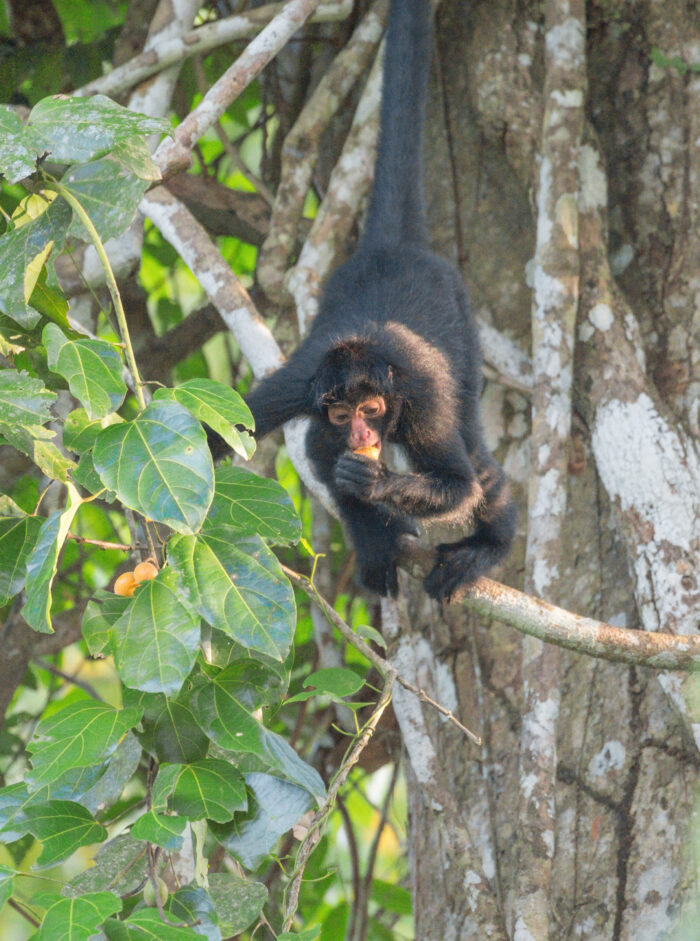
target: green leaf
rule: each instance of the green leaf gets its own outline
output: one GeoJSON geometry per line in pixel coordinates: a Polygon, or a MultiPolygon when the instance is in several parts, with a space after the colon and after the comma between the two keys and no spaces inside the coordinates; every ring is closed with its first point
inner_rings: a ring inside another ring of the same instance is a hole
{"type": "Polygon", "coordinates": [[[46,868],[64,860],[80,847],[105,840],[107,836],[107,830],[95,821],[91,814],[79,804],[71,801],[54,800],[31,806],[26,809],[26,829],[42,843],[42,851],[33,868],[46,868]]]}
{"type": "Polygon", "coordinates": [[[12,444],[12,426],[23,426],[27,427],[40,426],[52,419],[50,408],[56,398],[56,394],[47,390],[41,380],[31,377],[25,372],[12,369],[0,369],[0,433],[12,444]]]}
{"type": "Polygon", "coordinates": [[[209,941],[221,941],[222,936],[218,924],[218,917],[212,900],[207,892],[199,886],[189,886],[179,890],[171,895],[164,907],[171,920],[183,922],[192,925],[194,930],[209,941]]]}
{"type": "Polygon", "coordinates": [[[27,559],[34,548],[38,539],[43,520],[35,516],[24,516],[20,518],[0,518],[0,607],[4,606],[11,598],[22,590],[25,580],[27,559]]]}
{"type": "Polygon", "coordinates": [[[376,878],[372,880],[371,897],[381,908],[399,915],[406,915],[410,916],[412,913],[412,904],[411,893],[406,889],[400,886],[376,878]]]}
{"type": "Polygon", "coordinates": [[[153,398],[160,401],[177,401],[185,407],[201,421],[208,425],[225,440],[234,451],[246,459],[251,456],[255,448],[255,444],[252,438],[244,432],[240,432],[233,426],[240,424],[250,428],[254,427],[253,417],[240,395],[232,389],[218,382],[204,378],[190,380],[174,388],[158,389],[153,398]]]}
{"type": "Polygon", "coordinates": [[[6,179],[8,183],[13,183],[33,173],[36,168],[36,155],[33,149],[22,140],[23,125],[17,114],[4,104],[0,109],[0,172],[6,179]]]}
{"type": "Polygon", "coordinates": [[[82,633],[91,655],[96,656],[102,652],[107,645],[111,643],[113,625],[122,615],[132,602],[130,598],[116,595],[106,592],[100,592],[97,596],[89,601],[86,607],[82,622],[82,633]]]}
{"type": "MultiPolygon", "coordinates": [[[[148,183],[132,173],[124,164],[108,157],[71,168],[61,181],[63,186],[74,195],[90,218],[103,243],[111,238],[117,238],[128,228],[136,213],[139,203],[148,183]]],[[[90,242],[92,238],[75,214],[69,230],[71,236],[90,242]]]]}
{"type": "Polygon", "coordinates": [[[142,815],[133,825],[131,829],[132,837],[153,843],[173,852],[179,850],[182,846],[183,840],[182,835],[187,824],[187,819],[179,817],[160,815],[151,810],[142,815]]]}
{"type": "Polygon", "coordinates": [[[126,921],[118,922],[111,919],[104,924],[103,929],[109,941],[201,941],[201,935],[196,933],[193,928],[169,925],[162,921],[157,910],[146,908],[135,911],[126,921]]]}
{"type": "Polygon", "coordinates": [[[29,456],[48,477],[65,481],[68,470],[75,466],[72,461],[62,455],[55,446],[47,440],[55,436],[55,432],[42,426],[52,418],[49,409],[56,397],[54,393],[48,391],[40,380],[30,377],[27,373],[10,369],[0,369],[0,434],[9,444],[29,456]]]}
{"type": "Polygon", "coordinates": [[[147,868],[147,857],[146,848],[141,842],[136,840],[128,833],[123,833],[101,846],[94,860],[94,865],[71,880],[63,889],[63,893],[70,896],[81,896],[87,893],[97,891],[108,891],[120,896],[132,894],[145,879],[147,868]]]}
{"type": "Polygon", "coordinates": [[[25,328],[30,329],[40,321],[40,314],[29,306],[28,302],[35,282],[25,284],[25,273],[33,261],[39,256],[45,257],[47,247],[51,242],[53,250],[60,251],[66,236],[72,213],[66,202],[59,198],[48,204],[46,211],[37,218],[0,236],[0,311],[25,328]]]}
{"type": "Polygon", "coordinates": [[[37,941],[89,941],[94,937],[103,921],[110,916],[122,910],[122,901],[110,892],[89,893],[79,898],[64,898],[52,905],[45,914],[39,932],[34,936],[37,941]]]}
{"type": "Polygon", "coordinates": [[[357,635],[364,639],[375,643],[383,649],[387,650],[387,644],[381,633],[371,626],[369,625],[359,625],[356,630],[357,635]]]}
{"type": "Polygon", "coordinates": [[[27,560],[26,571],[26,592],[27,600],[21,612],[28,624],[36,630],[45,633],[52,633],[50,614],[52,599],[52,583],[57,571],[59,554],[68,534],[72,521],[82,501],[75,487],[71,483],[67,484],[68,500],[66,507],[62,510],[56,510],[44,521],[39,532],[35,546],[27,560]]]}
{"type": "Polygon", "coordinates": [[[170,132],[170,127],[164,119],[157,119],[138,114],[120,106],[105,96],[98,95],[88,98],[74,98],[63,96],[43,99],[32,109],[26,126],[25,141],[30,140],[38,154],[49,151],[54,162],[67,164],[86,163],[107,153],[120,142],[136,136],[170,132]]]}
{"type": "Polygon", "coordinates": [[[285,658],[293,638],[296,617],[293,591],[276,558],[259,538],[241,539],[232,527],[221,526],[205,530],[196,536],[173,537],[168,546],[168,559],[178,576],[179,582],[191,605],[212,626],[226,633],[243,646],[263,653],[279,661],[285,658]]]}
{"type": "Polygon", "coordinates": [[[304,681],[304,687],[314,686],[319,691],[331,694],[339,698],[352,695],[361,689],[366,680],[353,671],[346,668],[333,667],[319,670],[311,673],[304,681]]]}
{"type": "Polygon", "coordinates": [[[91,813],[95,814],[104,810],[114,804],[118,799],[126,786],[137,772],[142,753],[141,745],[133,732],[128,732],[109,759],[105,770],[94,784],[81,795],[80,801],[91,813]]]}
{"type": "Polygon", "coordinates": [[[14,878],[16,871],[4,865],[0,864],[0,910],[13,893],[14,887],[14,878]]]}
{"type": "Polygon", "coordinates": [[[164,809],[167,803],[171,810],[191,820],[206,818],[222,823],[231,820],[235,812],[247,809],[247,800],[244,782],[239,772],[228,763],[217,759],[206,759],[192,764],[164,764],[160,767],[153,790],[152,802],[156,809],[164,809]]]}
{"type": "Polygon", "coordinates": [[[277,936],[277,941],[316,941],[321,936],[322,926],[318,925],[298,932],[288,933],[290,932],[283,932],[277,936]]]}
{"type": "Polygon", "coordinates": [[[24,822],[23,808],[28,798],[27,788],[23,781],[0,789],[0,835],[3,843],[10,843],[20,838],[28,832],[24,822]]]}
{"type": "Polygon", "coordinates": [[[143,746],[160,761],[185,764],[206,758],[209,746],[209,740],[197,723],[188,704],[169,699],[162,695],[138,694],[127,691],[126,701],[145,704],[144,732],[139,736],[143,746]]]}
{"type": "Polygon", "coordinates": [[[120,407],[128,390],[122,378],[123,365],[119,356],[111,344],[101,340],[83,339],[75,341],[69,340],[55,324],[49,324],[43,329],[42,338],[46,348],[49,367],[68,381],[70,391],[85,406],[89,419],[102,419],[120,407]]]}
{"type": "Polygon", "coordinates": [[[258,919],[267,900],[268,889],[261,883],[241,878],[231,873],[212,873],[209,877],[209,893],[215,906],[222,935],[227,938],[234,935],[238,935],[258,919]]]}
{"type": "Polygon", "coordinates": [[[318,773],[300,758],[284,738],[266,729],[252,714],[262,706],[277,699],[278,679],[274,673],[254,661],[238,661],[216,675],[213,680],[195,689],[193,696],[196,719],[213,741],[223,748],[238,752],[249,752],[258,756],[270,767],[308,791],[320,802],[324,797],[324,785],[318,773]]]}
{"type": "Polygon", "coordinates": [[[63,443],[66,448],[76,453],[80,454],[92,448],[103,426],[102,422],[96,419],[91,419],[84,408],[79,408],[70,412],[66,418],[63,429],[63,443]]]}
{"type": "Polygon", "coordinates": [[[58,779],[67,769],[90,767],[103,761],[115,750],[119,742],[140,719],[142,711],[136,708],[118,710],[105,703],[90,699],[72,703],[40,721],[28,748],[32,754],[32,770],[27,777],[32,789],[36,789],[58,779]]]}
{"type": "Polygon", "coordinates": [[[204,528],[213,528],[223,525],[231,526],[242,535],[258,535],[271,544],[288,544],[298,542],[301,531],[301,522],[292,502],[286,491],[276,481],[260,477],[243,468],[231,467],[219,467],[216,471],[214,499],[204,528]]]}
{"type": "Polygon", "coordinates": [[[146,140],[140,137],[134,137],[119,142],[112,151],[111,156],[120,162],[142,180],[156,182],[162,180],[162,173],[152,157],[146,140]]]}
{"type": "Polygon", "coordinates": [[[213,495],[213,466],[204,431],[188,410],[175,403],[161,403],[153,402],[133,421],[104,429],[97,438],[93,454],[95,467],[106,487],[114,491],[125,505],[149,518],[167,525],[181,533],[190,534],[198,530],[209,508],[213,495]]]}
{"type": "Polygon", "coordinates": [[[253,795],[246,815],[238,817],[231,823],[225,825],[211,824],[212,833],[247,869],[257,869],[282,835],[291,829],[310,808],[312,803],[309,793],[296,785],[267,774],[256,772],[245,775],[246,783],[253,795]]]}
{"type": "Polygon", "coordinates": [[[181,602],[176,589],[174,574],[165,567],[154,580],[141,583],[137,588],[131,603],[122,616],[113,625],[115,667],[125,685],[134,689],[155,693],[176,694],[193,667],[200,639],[200,618],[181,602]]]}
{"type": "Polygon", "coordinates": [[[29,298],[29,305],[49,320],[57,324],[67,331],[72,331],[68,318],[69,304],[64,294],[59,290],[48,284],[48,274],[45,264],[42,268],[29,298]]]}

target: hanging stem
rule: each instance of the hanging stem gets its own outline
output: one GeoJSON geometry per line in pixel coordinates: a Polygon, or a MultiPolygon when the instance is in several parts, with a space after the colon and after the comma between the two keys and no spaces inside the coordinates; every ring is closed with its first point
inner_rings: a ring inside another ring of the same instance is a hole
{"type": "Polygon", "coordinates": [[[58,181],[52,180],[48,185],[66,200],[88,232],[101,264],[105,273],[106,282],[114,305],[120,331],[126,354],[127,364],[134,380],[135,392],[140,408],[144,409],[146,405],[140,376],[132,345],[124,310],[114,274],[103,244],[97,231],[89,216],[75,196],[58,181]]]}

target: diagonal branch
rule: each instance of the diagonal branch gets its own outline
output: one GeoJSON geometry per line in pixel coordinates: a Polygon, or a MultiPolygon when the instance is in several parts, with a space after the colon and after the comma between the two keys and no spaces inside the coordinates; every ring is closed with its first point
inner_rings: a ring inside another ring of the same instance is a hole
{"type": "Polygon", "coordinates": [[[192,165],[192,148],[206,131],[215,124],[229,106],[283,48],[319,5],[320,0],[290,0],[281,11],[247,46],[241,55],[211,87],[201,102],[177,127],[174,138],[163,141],[156,152],[155,158],[165,178],[192,165]]]}
{"type": "MultiPolygon", "coordinates": [[[[103,76],[77,88],[72,94],[79,96],[101,94],[116,97],[136,84],[176,63],[180,64],[186,59],[199,54],[205,54],[227,43],[253,37],[283,10],[284,3],[274,3],[238,13],[234,15],[205,24],[182,35],[163,39],[103,76]]],[[[353,5],[345,0],[321,3],[311,18],[311,22],[332,22],[344,19],[349,15],[353,5]]]]}

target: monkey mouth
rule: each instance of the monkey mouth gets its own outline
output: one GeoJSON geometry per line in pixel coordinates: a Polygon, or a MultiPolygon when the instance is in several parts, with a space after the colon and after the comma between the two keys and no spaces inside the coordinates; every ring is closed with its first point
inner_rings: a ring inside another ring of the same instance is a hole
{"type": "Polygon", "coordinates": [[[380,443],[377,444],[365,446],[353,449],[353,453],[367,457],[375,461],[379,459],[380,449],[380,443]]]}

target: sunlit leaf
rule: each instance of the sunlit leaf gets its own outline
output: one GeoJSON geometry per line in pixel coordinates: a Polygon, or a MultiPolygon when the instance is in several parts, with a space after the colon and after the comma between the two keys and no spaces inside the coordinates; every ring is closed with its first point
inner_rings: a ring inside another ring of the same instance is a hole
{"type": "Polygon", "coordinates": [[[131,603],[124,613],[113,625],[113,637],[116,669],[124,683],[131,688],[155,693],[176,694],[194,665],[200,638],[200,618],[184,606],[175,588],[173,572],[163,569],[155,579],[144,582],[138,587],[131,603]]]}
{"type": "Polygon", "coordinates": [[[69,768],[89,767],[102,761],[113,752],[122,738],[140,719],[141,710],[133,708],[119,710],[105,703],[90,699],[84,699],[66,706],[39,722],[29,747],[32,754],[32,770],[28,776],[29,784],[36,789],[55,780],[69,768]]]}
{"type": "Polygon", "coordinates": [[[194,609],[212,626],[226,633],[243,646],[263,653],[280,661],[284,659],[292,642],[295,623],[295,608],[293,592],[274,555],[261,540],[253,538],[241,539],[232,527],[221,526],[205,530],[195,536],[174,537],[168,545],[168,560],[178,575],[180,583],[194,609]]]}
{"type": "Polygon", "coordinates": [[[149,518],[168,525],[178,532],[188,534],[198,530],[207,512],[213,496],[213,464],[204,431],[188,410],[176,403],[161,403],[153,402],[134,421],[105,428],[97,438],[93,453],[94,465],[106,487],[114,491],[125,505],[149,518]]]}
{"type": "Polygon", "coordinates": [[[69,340],[55,324],[49,324],[43,329],[42,338],[46,348],[49,367],[68,381],[70,391],[85,407],[90,419],[100,419],[115,411],[123,402],[127,389],[122,377],[123,365],[117,351],[105,341],[91,339],[69,340]]]}
{"type": "Polygon", "coordinates": [[[238,431],[235,426],[239,424],[251,429],[254,425],[253,417],[240,395],[232,389],[218,382],[204,378],[190,380],[174,388],[160,389],[154,394],[154,399],[164,401],[176,401],[186,407],[201,421],[208,425],[225,440],[234,451],[245,458],[249,458],[255,449],[254,441],[247,433],[238,431]]]}
{"type": "Polygon", "coordinates": [[[27,122],[24,140],[31,142],[39,154],[48,151],[53,161],[66,164],[85,163],[106,154],[119,142],[135,136],[169,132],[169,126],[165,120],[153,118],[130,111],[104,96],[98,95],[93,97],[75,98],[60,96],[44,99],[34,106],[27,122]]]}
{"type": "Polygon", "coordinates": [[[290,497],[277,481],[260,477],[243,468],[226,466],[217,468],[216,473],[214,499],[204,528],[213,528],[224,524],[232,527],[243,535],[258,535],[271,544],[286,544],[298,542],[301,532],[301,523],[290,497]]]}
{"type": "Polygon", "coordinates": [[[36,157],[33,147],[27,146],[22,139],[23,125],[16,112],[4,104],[0,108],[0,172],[6,179],[8,183],[13,183],[31,174],[36,169],[36,157]]]}
{"type": "Polygon", "coordinates": [[[14,229],[0,236],[0,311],[10,317],[23,327],[31,328],[39,322],[40,314],[28,305],[29,295],[25,293],[25,272],[32,261],[45,252],[46,246],[52,243],[57,251],[62,247],[70,223],[72,212],[63,199],[55,199],[38,218],[19,228],[14,229]]]}
{"type": "Polygon", "coordinates": [[[55,511],[44,521],[39,532],[35,546],[27,560],[26,571],[26,602],[22,609],[22,616],[35,630],[45,633],[52,633],[50,614],[52,599],[52,583],[57,571],[59,555],[68,534],[71,524],[82,501],[75,487],[70,482],[67,486],[68,494],[68,502],[64,509],[55,511]]]}

